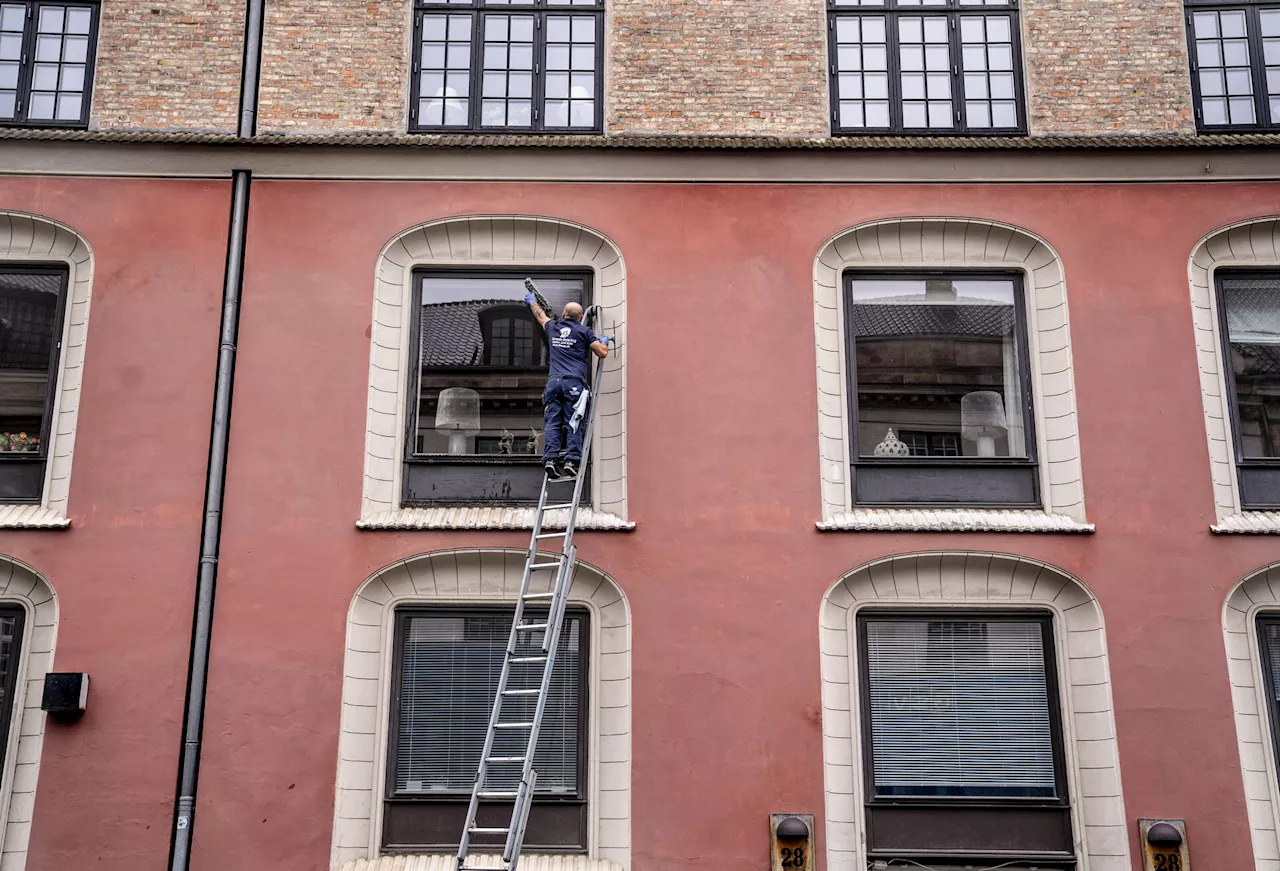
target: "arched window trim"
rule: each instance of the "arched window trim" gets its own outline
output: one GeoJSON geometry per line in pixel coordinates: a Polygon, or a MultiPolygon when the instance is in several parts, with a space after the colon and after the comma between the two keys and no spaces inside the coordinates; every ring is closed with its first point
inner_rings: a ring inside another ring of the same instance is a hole
{"type": "Polygon", "coordinates": [[[62,265],[69,270],[67,296],[60,340],[62,345],[57,367],[47,466],[40,504],[0,505],[0,528],[66,528],[69,524],[67,508],[81,389],[94,265],[92,252],[85,238],[68,226],[41,216],[0,210],[0,262],[62,265]]]}
{"type": "MultiPolygon", "coordinates": [[[[371,348],[364,473],[360,517],[356,524],[359,529],[531,529],[535,509],[524,507],[456,506],[433,508],[401,508],[402,462],[411,319],[404,316],[412,308],[413,270],[423,267],[509,267],[590,269],[595,302],[602,310],[605,328],[616,341],[604,367],[604,384],[596,399],[599,405],[592,455],[592,504],[581,506],[577,519],[578,528],[627,531],[634,528],[627,515],[626,368],[627,351],[626,266],[618,247],[600,232],[569,221],[535,216],[466,216],[439,219],[407,229],[388,242],[378,258],[370,338],[371,348]]],[[[566,522],[567,510],[549,512],[545,525],[554,528],[566,522]]]]}
{"type": "Polygon", "coordinates": [[[979,552],[921,552],[888,557],[864,564],[841,577],[824,595],[820,613],[820,637],[828,871],[860,871],[866,867],[860,760],[862,756],[855,621],[859,610],[869,606],[891,606],[896,610],[1039,609],[1053,615],[1065,754],[1079,871],[1129,871],[1128,844],[1103,617],[1096,598],[1079,580],[1049,564],[1013,555],[979,552]]]}
{"type": "Polygon", "coordinates": [[[1215,288],[1216,273],[1221,268],[1280,268],[1280,216],[1268,216],[1243,221],[1219,228],[1205,235],[1193,249],[1188,262],[1188,272],[1198,364],[1217,523],[1210,527],[1214,533],[1249,533],[1280,534],[1280,511],[1245,511],[1242,507],[1237,476],[1234,435],[1224,368],[1220,323],[1215,288]]]}
{"type": "Polygon", "coordinates": [[[952,217],[913,217],[876,220],[841,231],[820,246],[814,262],[814,304],[822,513],[819,530],[938,530],[1089,533],[1094,527],[1086,521],[1065,279],[1061,258],[1045,240],[1021,228],[979,219],[952,217]],[[848,435],[849,405],[846,371],[842,278],[846,269],[1010,269],[1024,274],[1036,429],[1043,510],[884,508],[860,508],[853,503],[848,435]]]}
{"type": "MultiPolygon", "coordinates": [[[[393,871],[393,857],[377,865],[387,744],[395,610],[404,604],[475,605],[514,603],[524,569],[525,550],[487,548],[437,551],[400,560],[373,573],[357,590],[348,613],[331,864],[336,868],[350,862],[348,871],[393,871]]],[[[596,567],[580,561],[570,592],[570,603],[590,609],[588,798],[589,802],[588,853],[578,871],[626,871],[630,864],[631,754],[631,615],[625,594],[615,580],[596,567]]],[[[568,856],[522,856],[521,863],[536,871],[554,871],[568,856]]],[[[453,856],[434,855],[426,862],[452,862],[453,856]]],[[[441,863],[440,871],[453,866],[441,863]]]]}

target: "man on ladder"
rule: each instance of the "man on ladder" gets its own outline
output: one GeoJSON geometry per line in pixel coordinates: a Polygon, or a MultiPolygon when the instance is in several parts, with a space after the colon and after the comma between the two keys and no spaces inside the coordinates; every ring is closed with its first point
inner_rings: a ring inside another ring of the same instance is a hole
{"type": "Polygon", "coordinates": [[[582,323],[583,309],[577,302],[570,302],[564,307],[561,319],[552,318],[540,305],[531,289],[524,298],[529,305],[535,318],[546,333],[550,350],[549,377],[543,396],[545,420],[543,466],[549,478],[573,478],[577,476],[582,451],[583,435],[582,424],[589,400],[588,369],[591,353],[602,359],[608,355],[608,340],[598,336],[582,323]],[[564,440],[563,466],[558,462],[564,440]]]}

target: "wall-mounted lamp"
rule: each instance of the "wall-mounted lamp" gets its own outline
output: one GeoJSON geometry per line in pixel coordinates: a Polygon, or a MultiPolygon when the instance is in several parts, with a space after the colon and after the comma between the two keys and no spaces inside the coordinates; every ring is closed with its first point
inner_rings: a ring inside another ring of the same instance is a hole
{"type": "Polygon", "coordinates": [[[1189,855],[1184,821],[1167,819],[1161,820],[1139,819],[1140,846],[1142,850],[1144,871],[1190,871],[1189,855]]]}
{"type": "Polygon", "coordinates": [[[49,713],[57,722],[73,722],[81,717],[86,710],[89,679],[88,673],[46,673],[41,704],[41,709],[49,713]]]}
{"type": "Polygon", "coordinates": [[[813,843],[813,830],[814,818],[812,814],[772,814],[770,818],[771,862],[771,871],[813,871],[815,865],[813,843]]]}

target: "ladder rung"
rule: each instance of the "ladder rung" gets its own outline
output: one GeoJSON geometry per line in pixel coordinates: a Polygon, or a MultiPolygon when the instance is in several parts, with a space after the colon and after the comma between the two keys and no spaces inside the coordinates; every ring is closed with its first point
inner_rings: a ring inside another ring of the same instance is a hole
{"type": "Polygon", "coordinates": [[[544,510],[556,510],[565,509],[573,507],[573,503],[561,503],[559,504],[543,505],[544,510]]]}
{"type": "Polygon", "coordinates": [[[513,723],[503,723],[495,724],[495,728],[500,729],[518,729],[525,728],[523,729],[531,728],[534,724],[531,722],[515,722],[513,723]]]}
{"type": "Polygon", "coordinates": [[[545,593],[533,593],[525,594],[524,599],[543,599],[555,597],[555,592],[547,592],[545,593]]]}
{"type": "Polygon", "coordinates": [[[462,865],[459,871],[499,871],[506,868],[506,865],[500,866],[474,866],[462,865]]]}
{"type": "Polygon", "coordinates": [[[492,763],[503,763],[524,762],[526,757],[522,756],[496,756],[492,757],[487,757],[485,762],[492,763]]]}
{"type": "Polygon", "coordinates": [[[477,834],[505,834],[509,832],[509,828],[501,827],[470,827],[469,832],[477,834]]]}
{"type": "Polygon", "coordinates": [[[514,791],[487,792],[483,791],[478,793],[478,798],[515,798],[519,795],[514,791]]]}
{"type": "Polygon", "coordinates": [[[536,695],[540,693],[541,689],[520,689],[516,690],[504,690],[503,695],[519,696],[524,695],[536,695]]]}
{"type": "Polygon", "coordinates": [[[545,663],[549,657],[543,656],[529,656],[527,657],[515,657],[510,660],[513,663],[545,663]]]}
{"type": "Polygon", "coordinates": [[[547,568],[557,568],[561,565],[558,561],[551,563],[535,563],[530,565],[530,570],[535,570],[547,568]]]}
{"type": "Polygon", "coordinates": [[[517,631],[540,630],[544,630],[548,628],[548,623],[535,623],[533,624],[520,624],[516,627],[517,631]]]}
{"type": "Polygon", "coordinates": [[[548,533],[543,533],[536,536],[536,538],[541,539],[547,538],[562,537],[567,534],[567,530],[563,531],[560,531],[548,533]]]}

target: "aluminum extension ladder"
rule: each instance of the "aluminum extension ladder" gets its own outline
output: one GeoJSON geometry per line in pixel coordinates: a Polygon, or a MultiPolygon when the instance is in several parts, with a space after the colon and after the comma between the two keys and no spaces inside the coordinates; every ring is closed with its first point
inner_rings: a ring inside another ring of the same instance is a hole
{"type": "MultiPolygon", "coordinates": [[[[551,690],[551,681],[569,591],[576,566],[576,549],[573,538],[590,453],[597,398],[592,395],[585,419],[582,454],[576,478],[554,478],[544,475],[518,599],[457,856],[456,871],[493,870],[493,865],[467,865],[473,835],[506,835],[500,869],[516,871],[537,780],[534,760],[541,724],[551,690]],[[507,827],[483,827],[476,825],[481,800],[514,801],[511,819],[507,827]],[[563,532],[542,532],[546,511],[568,509],[567,523],[563,532]],[[548,487],[574,481],[571,502],[548,503],[548,487]],[[516,765],[521,769],[515,790],[488,785],[491,766],[509,781],[516,765]],[[531,592],[531,581],[535,572],[555,572],[551,592],[531,592]],[[561,552],[554,560],[537,552],[540,541],[562,538],[561,552]],[[531,718],[527,712],[530,700],[536,702],[531,718]],[[498,743],[507,747],[494,754],[498,743]],[[509,688],[514,678],[519,688],[509,688]]],[[[593,385],[598,388],[602,380],[604,359],[598,359],[593,385]]],[[[591,306],[584,319],[588,324],[599,317],[599,306],[591,306]]],[[[525,283],[536,293],[531,280],[525,283]]]]}

